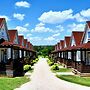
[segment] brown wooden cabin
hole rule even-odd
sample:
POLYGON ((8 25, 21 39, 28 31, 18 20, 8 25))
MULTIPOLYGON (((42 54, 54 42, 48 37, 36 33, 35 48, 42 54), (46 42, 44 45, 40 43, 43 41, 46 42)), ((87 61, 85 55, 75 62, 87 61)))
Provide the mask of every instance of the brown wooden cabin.
POLYGON ((64 52, 61 50, 64 49, 64 40, 60 40, 60 47, 59 45, 60 49, 58 52, 59 58, 59 62, 62 64, 64 64, 64 52))
POLYGON ((23 70, 23 65, 24 53, 25 55, 24 51, 28 50, 28 51, 37 53, 33 50, 32 45, 28 46, 27 44, 25 48, 24 43, 23 35, 22 37, 18 37, 18 33, 17 30, 8 30, 7 27, 5 18, 0 18, 0 40, 2 40, 0 44, 0 74, 4 74, 10 77, 19 76, 20 76, 24 75, 23 70))
POLYGON ((72 62, 71 55, 71 51, 67 49, 70 47, 70 43, 71 37, 70 36, 66 36, 64 40, 64 49, 60 50, 63 51, 64 55, 64 59, 63 64, 64 62, 64 67, 68 68, 72 67, 72 62))
POLYGON ((77 68, 76 63, 78 63, 80 60, 80 55, 78 54, 80 54, 78 50, 75 50, 75 46, 76 47, 81 44, 82 37, 84 32, 80 31, 73 31, 71 37, 71 45, 68 50, 72 51, 71 52, 72 65, 73 71, 75 74, 76 72, 75 73, 76 70, 76 66, 77 68))
MULTIPOLYGON (((81 40, 81 44, 76 46, 72 48, 74 52, 73 51, 74 56, 77 55, 75 56, 77 57, 73 57, 75 61, 76 58, 76 61, 74 65, 73 64, 74 69, 74 73, 79 74, 81 76, 90 76, 90 41, 89 43, 90 37, 90 32, 89 34, 90 30, 90 21, 87 21, 86 24, 84 32, 81 40)), ((77 39, 78 41, 78 38, 77 39)))

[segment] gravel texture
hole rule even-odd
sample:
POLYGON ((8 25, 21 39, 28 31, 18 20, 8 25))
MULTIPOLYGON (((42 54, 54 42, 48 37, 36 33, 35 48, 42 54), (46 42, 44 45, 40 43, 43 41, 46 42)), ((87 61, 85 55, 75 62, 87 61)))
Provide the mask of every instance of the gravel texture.
POLYGON ((90 90, 90 87, 83 86, 72 83, 59 79, 51 72, 49 67, 45 58, 39 58, 39 59, 38 63, 34 66, 34 71, 30 77, 31 79, 31 81, 25 84, 23 84, 20 88, 14 89, 17 90, 90 90))

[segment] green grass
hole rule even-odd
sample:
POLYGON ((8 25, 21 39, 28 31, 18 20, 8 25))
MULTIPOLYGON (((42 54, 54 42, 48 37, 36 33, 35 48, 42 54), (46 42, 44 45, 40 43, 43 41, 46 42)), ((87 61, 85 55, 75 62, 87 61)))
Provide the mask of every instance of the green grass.
POLYGON ((32 69, 28 71, 28 72, 32 73, 34 70, 35 69, 32 69))
POLYGON ((89 86, 90 88, 90 77, 83 77, 71 75, 56 75, 57 77, 63 80, 64 80, 74 83, 86 86, 89 86))
POLYGON ((58 70, 52 70, 51 68, 52 72, 56 73, 57 72, 71 72, 72 71, 71 68, 61 68, 58 70))
POLYGON ((31 80, 25 77, 17 77, 13 78, 1 77, 0 80, 0 90, 13 90, 23 84, 29 81, 31 80))

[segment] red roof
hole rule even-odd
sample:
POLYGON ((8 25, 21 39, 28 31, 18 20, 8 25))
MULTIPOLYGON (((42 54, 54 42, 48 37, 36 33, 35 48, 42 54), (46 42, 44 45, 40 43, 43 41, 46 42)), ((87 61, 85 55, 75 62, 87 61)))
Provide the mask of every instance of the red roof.
POLYGON ((64 40, 60 40, 60 45, 63 49, 64 47, 64 40))
POLYGON ((60 48, 60 43, 58 41, 57 46, 57 50, 61 49, 60 48))
POLYGON ((8 41, 4 41, 4 42, 0 44, 0 46, 14 46, 18 47, 20 46, 12 43, 13 42, 8 41))
POLYGON ((71 37, 70 36, 66 36, 65 38, 66 46, 69 47, 70 45, 70 41, 71 37))
POLYGON ((3 21, 6 19, 4 18, 0 18, 0 29, 2 27, 3 23, 3 21))
POLYGON ((22 45, 23 40, 24 42, 24 37, 22 36, 18 36, 19 40, 19 45, 23 46, 22 45))
POLYGON ((13 43, 8 41, 4 41, 1 45, 13 45, 13 43))
POLYGON ((27 40, 27 39, 24 39, 24 45, 26 48, 27 40))
POLYGON ((84 32, 78 31, 74 31, 73 30, 72 35, 74 38, 76 44, 77 45, 75 46, 80 45, 84 32))
POLYGON ((10 40, 13 44, 16 34, 17 30, 8 30, 9 35, 10 39, 10 40))

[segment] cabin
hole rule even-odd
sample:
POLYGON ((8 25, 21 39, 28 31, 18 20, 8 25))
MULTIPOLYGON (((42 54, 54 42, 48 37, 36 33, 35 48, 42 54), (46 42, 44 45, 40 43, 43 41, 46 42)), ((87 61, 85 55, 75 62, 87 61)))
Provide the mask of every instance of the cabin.
POLYGON ((81 57, 80 52, 80 50, 75 48, 80 45, 81 45, 81 42, 83 35, 84 32, 82 31, 73 31, 71 37, 71 47, 69 49, 71 52, 72 66, 72 70, 75 74, 76 73, 77 67, 77 63, 81 62, 80 61, 80 55, 81 57))
POLYGON ((71 52, 68 48, 70 47, 70 43, 71 37, 69 36, 65 36, 64 43, 64 50, 63 48, 64 54, 64 60, 63 64, 64 62, 64 67, 69 68, 73 67, 72 66, 71 53, 71 52))
POLYGON ((60 59, 59 60, 61 64, 64 64, 64 50, 63 52, 64 46, 64 40, 60 40, 60 43, 59 48, 60 46, 59 55, 60 59))
POLYGON ((86 23, 84 32, 81 40, 81 44, 74 48, 77 50, 77 56, 76 60, 78 57, 78 62, 76 62, 76 66, 75 70, 76 74, 80 75, 81 76, 90 76, 90 21, 87 21, 86 23))
POLYGON ((9 57, 9 55, 7 55, 8 49, 2 46, 1 44, 4 42, 7 42, 5 43, 9 44, 9 38, 7 26, 5 19, 6 18, 0 18, 0 41, 1 39, 0 48, 0 73, 2 74, 6 74, 6 63, 9 57))

